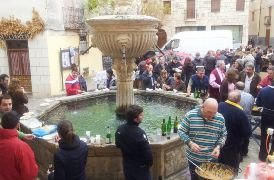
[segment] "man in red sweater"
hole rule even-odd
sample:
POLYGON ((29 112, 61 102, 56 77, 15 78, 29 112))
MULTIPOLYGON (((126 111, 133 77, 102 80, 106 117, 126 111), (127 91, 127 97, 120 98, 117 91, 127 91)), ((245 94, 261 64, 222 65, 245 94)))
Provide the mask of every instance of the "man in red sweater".
POLYGON ((8 112, 3 115, 1 123, 3 128, 0 129, 0 171, 0 180, 32 180, 37 177, 38 171, 38 167, 35 160, 34 154, 29 145, 22 141, 23 140, 18 139, 18 135, 17 130, 20 126, 19 119, 14 112, 8 112))
POLYGON ((258 86, 260 87, 258 88, 263 88, 268 86, 271 85, 271 82, 274 78, 274 67, 268 67, 267 71, 268 75, 263 79, 261 81, 258 86))
POLYGON ((66 79, 65 84, 67 96, 75 95, 81 93, 82 91, 81 92, 78 76, 79 74, 77 68, 72 67, 72 71, 66 79))

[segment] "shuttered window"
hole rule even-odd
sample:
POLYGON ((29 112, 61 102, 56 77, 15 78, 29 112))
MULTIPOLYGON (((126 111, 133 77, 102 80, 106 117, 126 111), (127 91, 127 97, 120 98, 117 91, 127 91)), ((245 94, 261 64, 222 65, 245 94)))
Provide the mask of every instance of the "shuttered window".
POLYGON ((245 5, 245 0, 236 0, 236 11, 244 11, 245 5))
POLYGON ((187 11, 186 16, 187 14, 187 19, 194 19, 195 17, 195 0, 187 0, 187 11))
POLYGON ((211 12, 220 12, 220 10, 221 0, 211 0, 211 12))

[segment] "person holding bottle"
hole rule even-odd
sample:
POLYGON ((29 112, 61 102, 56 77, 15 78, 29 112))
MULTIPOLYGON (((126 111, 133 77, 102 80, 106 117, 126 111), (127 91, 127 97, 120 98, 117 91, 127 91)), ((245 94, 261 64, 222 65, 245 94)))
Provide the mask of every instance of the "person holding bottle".
POLYGON ((187 95, 189 96, 192 94, 190 93, 195 93, 195 90, 200 90, 202 94, 202 90, 203 92, 204 93, 200 96, 207 96, 207 93, 209 85, 209 80, 208 76, 205 75, 205 71, 204 67, 201 67, 197 68, 196 74, 191 77, 188 84, 187 89, 187 95))
POLYGON ((115 134, 115 142, 117 147, 121 149, 122 154, 123 158, 123 168, 124 172, 125 180, 151 180, 150 169, 153 163, 152 151, 147 138, 145 131, 140 128, 139 125, 143 120, 143 108, 137 105, 130 105, 126 113, 127 123, 123 124, 124 125, 119 126, 115 134))

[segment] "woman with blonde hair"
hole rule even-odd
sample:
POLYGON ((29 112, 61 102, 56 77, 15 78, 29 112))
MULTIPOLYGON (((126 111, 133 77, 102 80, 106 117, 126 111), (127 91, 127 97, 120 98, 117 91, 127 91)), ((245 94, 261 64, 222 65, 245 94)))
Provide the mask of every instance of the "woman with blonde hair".
POLYGON ((28 103, 28 99, 27 95, 26 95, 23 87, 21 87, 20 82, 21 81, 17 78, 13 78, 10 83, 10 84, 8 88, 8 93, 12 98, 12 111, 13 109, 17 113, 20 118, 24 113, 29 111, 27 107, 27 106, 24 105, 28 103))

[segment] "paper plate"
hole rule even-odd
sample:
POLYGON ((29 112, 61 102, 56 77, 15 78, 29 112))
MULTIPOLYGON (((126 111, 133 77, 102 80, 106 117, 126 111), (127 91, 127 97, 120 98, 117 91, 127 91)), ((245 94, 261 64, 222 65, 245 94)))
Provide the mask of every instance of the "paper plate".
POLYGON ((22 115, 24 116, 30 116, 34 115, 34 112, 27 112, 22 115))
POLYGON ((42 121, 41 123, 38 119, 32 118, 25 120, 20 119, 20 123, 27 127, 31 129, 38 128, 42 126, 42 121))
POLYGON ((80 137, 80 141, 81 140, 86 143, 87 141, 87 139, 83 137, 80 137))
POLYGON ((49 103, 41 103, 40 106, 42 107, 50 105, 49 103))
POLYGON ((27 120, 31 118, 31 116, 29 115, 25 115, 21 117, 20 116, 20 120, 27 120))
POLYGON ((56 131, 55 133, 49 134, 42 137, 42 139, 46 140, 50 140, 54 139, 57 135, 58 134, 56 131))

